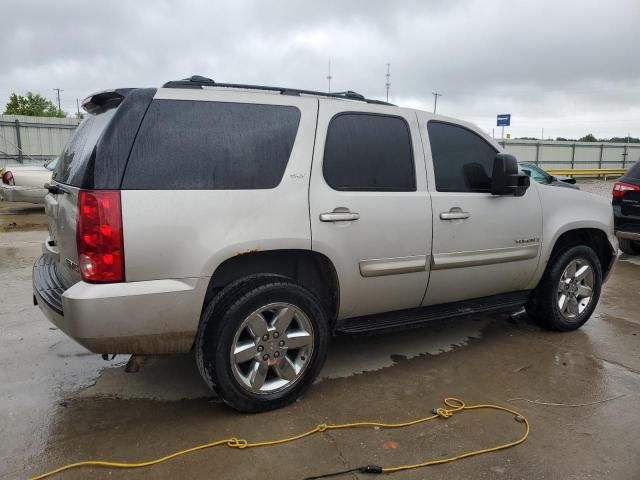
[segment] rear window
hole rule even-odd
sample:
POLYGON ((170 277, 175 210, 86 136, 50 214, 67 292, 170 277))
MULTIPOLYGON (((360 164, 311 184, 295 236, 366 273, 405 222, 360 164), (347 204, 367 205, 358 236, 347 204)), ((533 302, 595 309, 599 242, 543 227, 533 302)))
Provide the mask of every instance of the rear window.
POLYGON ((289 106, 177 100, 154 100, 145 117, 131 153, 122 185, 122 189, 267 189, 276 187, 281 181, 293 147, 300 119, 300 111, 295 107, 289 106))
POLYGON ((79 125, 66 145, 56 164, 53 179, 60 183, 66 184, 82 188, 88 168, 92 168, 93 162, 92 156, 95 156, 95 148, 98 141, 118 109, 119 108, 112 108, 102 113, 96 114, 89 114, 79 125))
POLYGON ((640 160, 633 165, 631 167, 626 173, 625 176, 626 177, 637 179, 640 179, 640 160))

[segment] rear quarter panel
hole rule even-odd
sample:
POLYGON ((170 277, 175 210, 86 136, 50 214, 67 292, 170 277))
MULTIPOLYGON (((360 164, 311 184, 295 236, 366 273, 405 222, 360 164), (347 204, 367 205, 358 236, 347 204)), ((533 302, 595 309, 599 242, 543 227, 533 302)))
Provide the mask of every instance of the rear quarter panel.
POLYGON ((19 167, 14 169, 9 168, 5 169, 12 172, 16 186, 33 187, 42 189, 44 188, 44 184, 51 181, 52 172, 42 167, 38 168, 19 167))
MULTIPOLYGON (((126 279, 130 281, 165 279, 200 278, 206 283, 218 266, 226 259, 249 252, 277 249, 311 249, 311 237, 309 214, 308 190, 318 105, 317 99, 279 95, 243 93, 241 99, 237 92, 191 90, 159 89, 156 98, 240 102, 244 101, 264 104, 291 105, 299 108, 301 115, 297 134, 290 158, 280 184, 272 189, 234 190, 125 190, 121 191, 124 235, 126 279)), ((179 158, 175 166, 179 169, 179 158)))

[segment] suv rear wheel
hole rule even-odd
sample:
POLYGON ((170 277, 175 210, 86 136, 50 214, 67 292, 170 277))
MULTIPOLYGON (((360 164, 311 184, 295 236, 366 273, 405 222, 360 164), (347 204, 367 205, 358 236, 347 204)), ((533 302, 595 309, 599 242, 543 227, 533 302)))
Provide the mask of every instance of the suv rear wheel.
POLYGON ((624 238, 619 238, 619 246, 621 251, 627 254, 631 255, 635 255, 640 254, 640 242, 635 241, 624 238))
POLYGON ((218 393, 225 402, 237 410, 245 412, 258 412, 281 407, 294 401, 315 379, 325 360, 329 337, 329 329, 323 311, 315 297, 308 291, 284 277, 263 275, 257 275, 239 281, 226 288, 208 305, 203 314, 195 346, 198 367, 205 382, 218 393))
POLYGON ((583 325, 590 317, 598 301, 602 285, 602 271, 600 262, 593 249, 584 245, 576 245, 555 256, 552 261, 526 307, 527 312, 534 321, 546 328, 559 331, 568 331, 576 329, 583 325))

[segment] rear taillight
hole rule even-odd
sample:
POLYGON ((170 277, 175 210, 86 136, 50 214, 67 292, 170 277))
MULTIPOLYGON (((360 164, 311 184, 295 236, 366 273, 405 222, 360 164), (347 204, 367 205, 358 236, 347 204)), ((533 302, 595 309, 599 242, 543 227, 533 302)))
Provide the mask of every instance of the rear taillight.
POLYGON ((98 283, 124 281, 124 253, 120 191, 98 191, 80 190, 78 199, 77 240, 78 261, 83 281, 98 283))
POLYGON ((640 191, 640 186, 623 182, 616 182, 613 187, 612 193, 614 198, 620 198, 624 196, 628 191, 640 191))
POLYGON ((6 171, 2 176, 2 182, 7 185, 15 185, 15 181, 13 175, 11 171, 6 171))

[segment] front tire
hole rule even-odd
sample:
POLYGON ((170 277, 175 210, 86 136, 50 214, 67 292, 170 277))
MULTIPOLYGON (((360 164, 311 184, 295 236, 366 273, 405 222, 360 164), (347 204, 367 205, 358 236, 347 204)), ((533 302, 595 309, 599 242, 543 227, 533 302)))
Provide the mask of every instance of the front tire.
POLYGON ((598 302, 602 286, 602 268, 598 257, 592 248, 584 245, 576 245, 568 248, 553 258, 542 279, 525 308, 530 317, 537 323, 547 329, 559 331, 567 331, 574 330, 582 326, 590 317, 598 302))
POLYGON ((296 400, 311 384, 318 374, 325 360, 330 335, 326 317, 319 303, 312 293, 284 277, 268 275, 256 275, 239 281, 226 288, 216 296, 204 311, 196 340, 195 351, 199 370, 206 383, 229 405, 238 411, 254 413, 279 408, 296 400))

